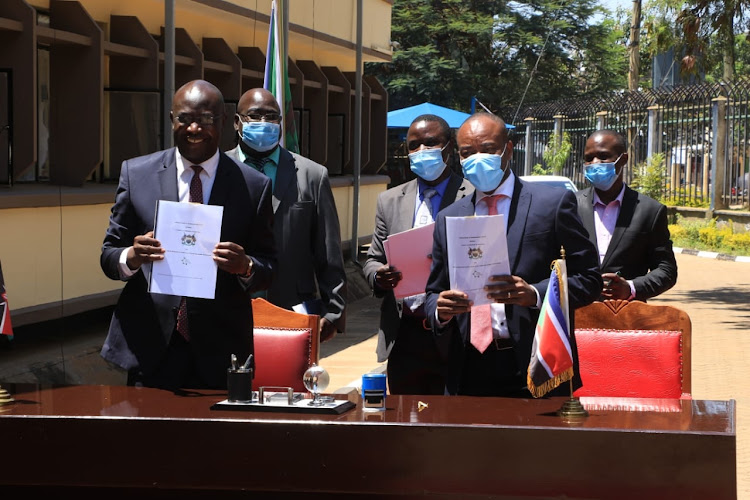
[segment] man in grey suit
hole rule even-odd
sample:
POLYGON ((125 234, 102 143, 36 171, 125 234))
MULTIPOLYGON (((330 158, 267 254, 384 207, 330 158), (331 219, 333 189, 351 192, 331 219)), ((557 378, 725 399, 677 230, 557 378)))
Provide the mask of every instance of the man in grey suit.
POLYGON ((337 331, 344 332, 346 281, 341 244, 339 220, 326 168, 308 159, 287 150, 279 145, 283 128, 279 105, 272 94, 265 89, 257 88, 245 92, 239 100, 234 125, 239 137, 238 146, 227 152, 230 157, 250 165, 271 179, 273 186, 273 228, 278 260, 275 275, 266 297, 273 304, 288 309, 303 303, 308 313, 320 315, 321 342, 334 338, 337 331))
POLYGON ((626 142, 622 135, 612 130, 602 130, 592 133, 586 143, 584 153, 584 174, 593 187, 577 192, 578 212, 589 234, 589 238, 598 248, 600 266, 604 283, 600 299, 646 300, 662 293, 673 287, 677 279, 677 266, 668 229, 666 207, 659 202, 632 189, 623 182, 623 169, 628 159, 626 142))
POLYGON ((383 242, 391 235, 433 222, 439 210, 462 198, 473 194, 473 187, 460 176, 452 172, 446 165, 453 149, 451 130, 445 120, 435 115, 421 115, 413 121, 407 133, 407 146, 410 153, 410 168, 418 178, 383 192, 378 196, 375 228, 364 271, 375 296, 383 297, 377 350, 378 362, 388 361, 387 371, 390 394, 444 394, 445 382, 441 372, 439 355, 430 331, 424 322, 424 295, 406 298, 402 304, 395 299, 393 289, 402 278, 402 271, 387 263, 383 242))
POLYGON ((244 360, 253 352, 253 322, 250 297, 253 292, 267 288, 271 280, 275 259, 272 229, 271 185, 268 179, 246 166, 237 164, 218 149, 224 117, 224 100, 219 90, 207 81, 195 80, 178 89, 173 99, 171 116, 176 147, 123 162, 114 205, 101 252, 101 267, 109 278, 126 282, 117 304, 101 354, 107 360, 128 370, 128 384, 169 389, 226 388, 228 367, 233 354, 244 360), (200 203, 223 206, 220 239, 213 250, 213 260, 218 267, 214 300, 149 293, 148 278, 152 263, 163 260, 166 251, 154 236, 155 207, 158 200, 200 203))

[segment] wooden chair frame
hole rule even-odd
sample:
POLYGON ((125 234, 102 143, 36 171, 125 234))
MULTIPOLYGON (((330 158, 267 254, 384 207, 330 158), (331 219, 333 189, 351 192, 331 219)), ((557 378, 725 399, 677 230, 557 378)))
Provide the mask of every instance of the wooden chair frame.
POLYGON ((319 363, 320 341, 319 316, 299 313, 282 308, 272 304, 263 298, 254 298, 252 302, 254 329, 256 332, 260 329, 308 330, 311 332, 310 343, 309 365, 313 363, 319 363))

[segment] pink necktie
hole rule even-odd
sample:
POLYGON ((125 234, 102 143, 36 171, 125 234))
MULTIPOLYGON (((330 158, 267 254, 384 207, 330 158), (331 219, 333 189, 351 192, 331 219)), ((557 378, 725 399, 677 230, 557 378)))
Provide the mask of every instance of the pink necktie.
MULTIPOLYGON (((484 304, 486 305, 474 306, 471 310, 471 325, 470 342, 481 354, 485 351, 492 341, 493 337, 491 315, 491 304, 484 304)), ((499 199, 506 195, 490 195, 481 200, 487 204, 488 211, 488 215, 498 215, 497 204, 499 199)))
MULTIPOLYGON (((201 166, 192 166, 194 174, 190 183, 189 201, 195 203, 203 203, 203 197, 202 182, 200 178, 200 172, 203 170, 201 166)), ((186 298, 182 297, 177 317, 177 331, 184 337, 186 341, 190 341, 186 303, 186 298)))

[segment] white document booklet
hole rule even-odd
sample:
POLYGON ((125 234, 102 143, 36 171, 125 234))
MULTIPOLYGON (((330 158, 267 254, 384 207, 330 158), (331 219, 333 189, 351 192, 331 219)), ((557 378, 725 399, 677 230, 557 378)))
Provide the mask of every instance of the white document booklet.
POLYGON ((223 206, 158 200, 156 212, 154 236, 161 244, 165 251, 163 260, 154 262, 149 283, 149 291, 155 293, 209 299, 215 298, 217 266, 212 257, 213 248, 220 241, 223 206))
POLYGON ((487 216, 446 217, 446 233, 448 248, 448 257, 450 288, 466 293, 475 306, 492 303, 483 289, 492 275, 510 275, 510 270, 504 220, 504 214, 487 216))

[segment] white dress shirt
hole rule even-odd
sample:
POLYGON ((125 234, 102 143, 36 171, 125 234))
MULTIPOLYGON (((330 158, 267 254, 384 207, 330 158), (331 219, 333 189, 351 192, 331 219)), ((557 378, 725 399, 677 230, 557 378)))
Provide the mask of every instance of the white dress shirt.
MULTIPOLYGON (((602 263, 606 254, 612 238, 621 209, 625 190, 624 183, 617 197, 607 205, 599 197, 595 189, 593 191, 594 222, 600 263, 602 263)), ((635 288, 632 280, 626 280, 629 285, 631 292, 629 300, 632 300, 635 296, 635 288)))
MULTIPOLYGON (((506 179, 493 193, 486 194, 476 190, 477 198, 475 202, 475 215, 479 216, 488 215, 488 208, 486 202, 482 201, 485 197, 492 195, 505 195, 496 201, 497 214, 503 214, 503 220, 504 224, 503 231, 507 232, 507 221, 514 189, 515 177, 512 170, 506 179)), ((491 303, 491 318, 493 334, 493 338, 510 338, 510 334, 508 329, 506 316, 505 305, 500 303, 491 303)))
MULTIPOLYGON (((191 168, 194 164, 187 161, 183 158, 178 149, 175 149, 175 157, 177 172, 178 194, 178 201, 183 202, 189 202, 190 183, 193 177, 195 171, 191 168)), ((217 149, 214 155, 207 160, 197 165, 202 167, 200 174, 202 183, 203 203, 207 204, 210 197, 212 187, 215 180, 219 162, 219 150, 217 149)), ((120 276, 123 280, 132 277, 139 269, 131 270, 127 264, 127 253, 131 247, 127 247, 121 252, 119 260, 119 266, 120 276)))

